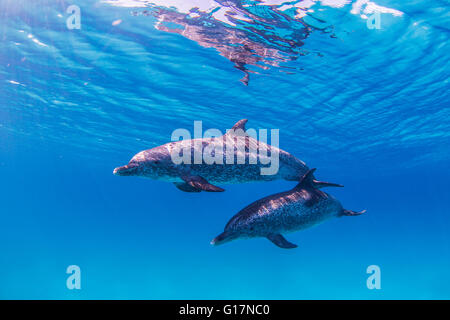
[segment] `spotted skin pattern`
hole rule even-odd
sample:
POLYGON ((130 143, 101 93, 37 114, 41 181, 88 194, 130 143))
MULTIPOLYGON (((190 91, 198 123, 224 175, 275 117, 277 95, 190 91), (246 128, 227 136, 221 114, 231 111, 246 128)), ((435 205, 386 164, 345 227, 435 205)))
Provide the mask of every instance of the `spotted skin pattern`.
MULTIPOLYGON (((282 179, 290 181, 298 181, 309 169, 306 164, 291 154, 273 146, 266 144, 246 135, 237 135, 232 132, 219 137, 176 141, 140 152, 132 158, 129 164, 115 169, 114 174, 122 176, 138 176, 175 183, 182 183, 196 176, 201 177, 211 184, 232 184, 282 179), (278 154, 279 163, 277 173, 270 175, 261 175, 261 168, 269 168, 272 154, 278 154), (215 158, 216 152, 222 150, 222 155, 217 157, 216 163, 209 164, 202 160, 198 165, 194 161, 195 155, 208 154, 215 158), (173 151, 181 157, 184 153, 180 150, 190 150, 190 163, 175 164, 171 156, 173 151), (227 164, 227 153, 231 149, 233 162, 227 164), (238 162, 237 159, 244 159, 244 164, 238 162)), ((233 130, 245 130, 246 119, 237 122, 233 130)))
POLYGON ((315 170, 310 170, 299 184, 291 190, 268 196, 253 203, 243 209, 233 217, 230 220, 226 226, 223 233, 217 237, 212 242, 213 245, 217 245, 237 239, 242 239, 260 237, 269 237, 277 235, 289 245, 293 245, 288 247, 293 249, 296 245, 291 244, 284 239, 281 234, 293 232, 312 227, 321 223, 329 219, 346 215, 358 215, 364 213, 364 211, 359 213, 344 209, 339 201, 330 195, 314 187, 311 181, 312 174, 315 170))

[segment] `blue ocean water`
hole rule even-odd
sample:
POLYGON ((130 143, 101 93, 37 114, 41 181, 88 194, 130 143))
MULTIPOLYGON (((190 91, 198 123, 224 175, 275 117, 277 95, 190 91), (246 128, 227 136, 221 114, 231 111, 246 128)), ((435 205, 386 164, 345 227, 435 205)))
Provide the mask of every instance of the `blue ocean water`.
POLYGON ((449 1, 384 0, 262 1, 182 1, 172 0, 50 1, 0 0, 0 299, 446 299, 450 298, 450 202, 448 182, 450 178, 449 1), (114 177, 112 169, 127 163, 136 152, 169 142, 175 128, 193 129, 194 121, 202 121, 204 129, 216 128, 224 131, 245 117, 250 128, 280 129, 280 147, 317 169, 317 178, 344 184, 345 188, 326 189, 350 210, 368 209, 365 215, 332 220, 314 228, 285 236, 300 247, 283 251, 265 239, 239 240, 215 248, 209 244, 232 216, 254 200, 294 187, 294 182, 281 181, 224 186, 224 193, 182 193, 170 183, 134 177, 114 177), (81 268, 81 290, 68 290, 66 269, 71 264, 81 268), (368 289, 366 268, 376 264, 381 270, 381 289, 368 289))

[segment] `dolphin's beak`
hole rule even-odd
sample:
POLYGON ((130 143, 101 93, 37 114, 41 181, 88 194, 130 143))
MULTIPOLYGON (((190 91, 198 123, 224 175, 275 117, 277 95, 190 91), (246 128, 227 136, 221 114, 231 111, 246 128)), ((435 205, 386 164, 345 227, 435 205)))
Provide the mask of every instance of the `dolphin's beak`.
POLYGON ((133 164, 129 164, 127 165, 115 168, 113 172, 114 175, 123 176, 129 176, 134 175, 137 173, 138 165, 133 164))
POLYGON ((224 232, 215 238, 209 243, 214 246, 220 245, 224 243, 228 242, 234 239, 234 237, 230 237, 232 236, 227 232, 226 231, 224 232))

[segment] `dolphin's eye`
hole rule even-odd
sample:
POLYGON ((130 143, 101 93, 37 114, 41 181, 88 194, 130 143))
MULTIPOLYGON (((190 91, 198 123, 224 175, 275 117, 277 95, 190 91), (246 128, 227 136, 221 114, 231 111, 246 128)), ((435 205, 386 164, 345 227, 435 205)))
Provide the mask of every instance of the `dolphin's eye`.
POLYGON ((157 160, 153 162, 156 164, 159 164, 161 162, 157 160))

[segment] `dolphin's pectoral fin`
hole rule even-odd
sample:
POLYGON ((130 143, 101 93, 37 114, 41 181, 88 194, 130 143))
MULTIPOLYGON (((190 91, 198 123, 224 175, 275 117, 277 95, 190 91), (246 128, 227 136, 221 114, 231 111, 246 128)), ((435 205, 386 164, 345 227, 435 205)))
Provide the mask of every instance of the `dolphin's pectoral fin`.
POLYGON ((367 211, 365 210, 358 212, 353 211, 349 210, 343 209, 341 215, 344 216, 357 216, 365 213, 367 211))
POLYGON ((201 192, 201 190, 194 187, 185 182, 175 182, 174 185, 180 190, 184 192, 201 192))
POLYGON ((281 248, 290 249, 298 247, 296 244, 291 243, 284 238, 281 234, 269 234, 267 237, 268 239, 276 245, 281 248))
POLYGON ((189 176, 181 178, 190 186, 196 189, 201 191, 212 192, 221 192, 225 191, 225 190, 219 187, 213 185, 208 182, 207 180, 202 177, 198 176, 189 176))

